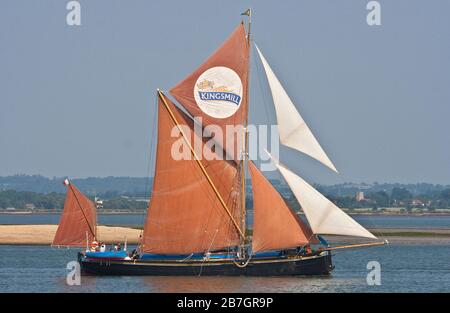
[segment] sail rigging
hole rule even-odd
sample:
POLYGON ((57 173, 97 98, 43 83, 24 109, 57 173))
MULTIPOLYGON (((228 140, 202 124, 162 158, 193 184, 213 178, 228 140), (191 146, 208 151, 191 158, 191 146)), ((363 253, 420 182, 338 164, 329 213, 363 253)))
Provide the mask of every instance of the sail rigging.
POLYGON ((320 162, 336 172, 337 170, 316 139, 291 100, 260 50, 255 44, 258 53, 264 68, 272 95, 275 108, 280 139, 282 144, 306 154, 320 162))
POLYGON ((201 159, 201 167, 195 158, 187 159, 175 159, 172 154, 172 148, 175 142, 181 138, 172 137, 172 131, 175 124, 173 117, 181 125, 190 129, 190 145, 194 145, 195 140, 203 140, 193 129, 193 121, 168 99, 164 98, 165 104, 160 96, 158 107, 158 137, 154 185, 143 236, 142 245, 144 252, 159 253, 183 253, 202 252, 229 247, 239 244, 239 233, 232 221, 239 220, 240 214, 237 198, 238 194, 238 173, 235 162, 215 159, 211 160, 201 159), (227 210, 231 212, 233 219, 228 215, 216 193, 225 201, 227 210), (207 168, 207 176, 202 170, 207 168))
POLYGON ((94 202, 89 199, 74 186, 71 182, 67 182, 67 192, 63 211, 52 245, 53 246, 85 247, 87 242, 91 242, 96 239, 96 208, 94 202))
POLYGON ((311 229, 289 208, 281 196, 259 170, 253 162, 249 162, 252 183, 253 197, 253 212, 254 220, 253 225, 252 248, 253 253, 263 251, 290 248, 304 245, 315 239, 311 229))
POLYGON ((362 237, 376 239, 377 238, 338 207, 304 180, 277 161, 272 159, 290 187, 301 206, 304 213, 314 234, 340 235, 362 237))

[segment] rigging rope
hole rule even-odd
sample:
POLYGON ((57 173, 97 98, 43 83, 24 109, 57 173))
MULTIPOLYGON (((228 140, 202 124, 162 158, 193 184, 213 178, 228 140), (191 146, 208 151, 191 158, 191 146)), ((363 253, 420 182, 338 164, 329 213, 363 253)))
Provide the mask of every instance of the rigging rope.
MULTIPOLYGON (((151 178, 151 173, 153 169, 156 152, 153 151, 155 146, 154 142, 158 139, 154 138, 155 134, 157 127, 158 98, 155 97, 155 104, 154 109, 155 111, 153 115, 152 126, 150 134, 150 156, 148 159, 147 170, 147 174, 144 187, 144 197, 150 200, 151 192, 153 188, 154 180, 154 176, 152 180, 151 178), (151 183, 150 184, 150 179, 151 179, 151 183)), ((149 212, 150 201, 147 208, 141 216, 140 224, 144 226, 145 219, 149 212)), ((140 239, 142 239, 144 228, 142 228, 140 234, 140 239)))
POLYGON ((253 59, 257 74, 258 80, 258 84, 262 97, 263 101, 263 105, 265 113, 266 120, 267 124, 270 124, 270 119, 268 111, 268 105, 266 97, 266 93, 264 92, 263 85, 261 78, 260 70, 258 64, 256 60, 256 57, 253 58, 253 59))

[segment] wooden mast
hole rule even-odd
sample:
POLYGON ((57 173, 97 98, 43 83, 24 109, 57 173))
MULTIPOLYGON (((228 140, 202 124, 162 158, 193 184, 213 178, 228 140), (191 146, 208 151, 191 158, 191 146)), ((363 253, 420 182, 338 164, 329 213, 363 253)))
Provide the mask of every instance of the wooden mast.
MULTIPOLYGON (((249 62, 248 69, 248 73, 246 82, 245 95, 247 103, 247 106, 245 114, 245 121, 243 137, 243 146, 241 166, 241 215, 241 221, 242 229, 246 232, 246 171, 245 173, 246 166, 246 162, 248 150, 248 128, 249 98, 249 86, 250 66, 249 62)), ((249 8, 241 15, 247 15, 248 17, 247 46, 248 44, 248 59, 250 59, 251 43, 251 9, 249 8)), ((245 243, 245 238, 244 236, 241 246, 244 247, 245 243)), ((244 252, 244 249, 241 250, 244 252)))
POLYGON ((168 112, 170 117, 180 132, 188 146, 195 160, 199 166, 202 172, 218 198, 222 206, 231 220, 234 226, 243 240, 245 240, 245 235, 233 217, 225 202, 211 179, 207 172, 196 153, 190 142, 187 138, 183 130, 168 104, 162 91, 158 89, 157 92, 165 107, 168 112))

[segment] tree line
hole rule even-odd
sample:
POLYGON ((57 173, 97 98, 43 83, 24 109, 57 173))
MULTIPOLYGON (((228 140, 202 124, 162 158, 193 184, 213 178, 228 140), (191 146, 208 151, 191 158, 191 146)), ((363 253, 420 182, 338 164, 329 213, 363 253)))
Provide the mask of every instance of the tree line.
MULTIPOLYGON (((59 211, 63 209, 65 197, 65 193, 56 193, 54 192, 46 194, 32 192, 9 190, 4 191, 0 191, 0 209, 6 210, 4 209, 12 208, 22 210, 46 210, 59 211)), ((135 201, 137 200, 121 197, 116 197, 103 201, 102 209, 111 210, 135 210, 140 211, 146 209, 148 204, 144 201, 135 201)), ((93 200, 94 200, 94 197, 89 197, 93 200)))
MULTIPOLYGON (((408 209, 415 207, 432 209, 450 209, 450 187, 439 192, 432 192, 416 195, 404 188, 395 187, 389 192, 384 190, 364 193, 364 199, 358 199, 353 195, 347 195, 341 196, 324 194, 341 208, 371 208, 375 209, 387 207, 400 207, 408 209)), ((53 192, 45 194, 25 191, 6 190, 0 192, 0 209, 14 208, 19 209, 41 209, 58 211, 62 209, 64 204, 65 194, 53 192)), ((146 210, 148 203, 139 199, 135 199, 127 197, 114 191, 115 196, 103 201, 103 209, 112 210, 146 210)), ((299 209, 298 204, 291 191, 279 186, 279 191, 284 197, 289 206, 297 210, 299 209)), ((247 193, 247 204, 250 209, 253 203, 251 193, 247 193)), ((91 199, 95 198, 91 195, 91 199)))

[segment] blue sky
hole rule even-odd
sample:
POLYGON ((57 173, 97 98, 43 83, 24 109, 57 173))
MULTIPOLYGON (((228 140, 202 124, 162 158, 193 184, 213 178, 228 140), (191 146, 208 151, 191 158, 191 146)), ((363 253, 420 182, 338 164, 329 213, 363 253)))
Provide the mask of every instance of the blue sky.
MULTIPOLYGON (((341 173, 336 175, 318 163, 295 151, 282 148, 281 157, 284 163, 309 181, 328 184, 343 182, 413 182, 450 183, 450 57, 450 2, 445 0, 423 1, 413 0, 381 1, 381 26, 367 26, 366 0, 325 1, 131 1, 81 0, 81 27, 66 26, 66 1, 40 1, 2 0, 0 7, 0 176, 21 173, 76 177, 99 176, 147 176, 154 116, 156 88, 168 90, 193 70, 223 41, 241 20, 239 14, 249 6, 253 7, 253 30, 255 40, 301 113, 341 173)), ((257 123, 267 123, 264 106, 273 112, 264 79, 260 85, 256 68, 259 64, 252 60, 251 120, 257 123)))

